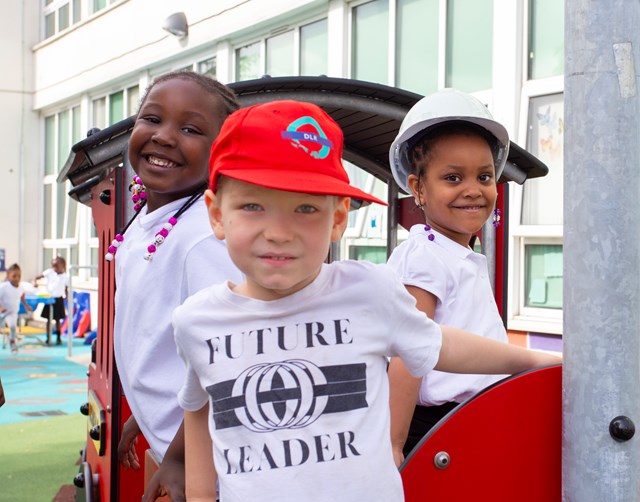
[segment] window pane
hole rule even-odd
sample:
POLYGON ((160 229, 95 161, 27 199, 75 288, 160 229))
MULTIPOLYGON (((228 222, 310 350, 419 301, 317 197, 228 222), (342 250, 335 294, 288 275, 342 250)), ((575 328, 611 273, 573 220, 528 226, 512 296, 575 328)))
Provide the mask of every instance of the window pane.
POLYGON ((68 207, 68 215, 67 219, 68 225, 66 229, 66 233, 65 237, 73 239, 77 238, 77 233, 78 221, 77 223, 78 213, 77 209, 78 207, 78 202, 71 198, 67 195, 71 187, 68 181, 67 183, 58 186, 63 192, 65 197, 65 201, 68 207))
POLYGON ((124 94, 123 90, 118 92, 110 95, 109 98, 109 125, 114 124, 124 119, 124 94))
POLYGON ((138 85, 136 85, 127 89, 127 100, 128 98, 127 107, 127 117, 131 116, 136 114, 139 106, 140 94, 138 85))
POLYGON ((349 247, 349 259, 358 260, 364 260, 380 264, 387 262, 387 253, 386 246, 361 246, 355 245, 349 247))
POLYGON ((45 16, 45 35, 44 33, 45 38, 49 38, 55 34, 55 13, 51 13, 45 16))
POLYGON ((259 42, 241 48, 236 50, 236 80, 246 80, 258 78, 262 75, 260 60, 260 44, 259 42))
POLYGON ((80 108, 81 107, 77 106, 72 109, 72 144, 76 143, 82 139, 81 123, 80 114, 80 108))
POLYGON ((327 19, 323 19, 319 21, 300 27, 300 75, 311 75, 315 76, 328 73, 328 48, 327 19))
POLYGON ((81 17, 81 0, 72 0, 73 10, 72 24, 78 23, 80 21, 81 17))
POLYGON ((197 72, 215 79, 217 75, 217 61, 215 56, 206 60, 199 62, 197 66, 197 72))
POLYGON ((45 165, 44 174, 49 175, 55 174, 56 170, 55 157, 56 148, 55 137, 55 116, 45 117, 45 156, 44 161, 45 165))
POLYGON ((106 117, 106 98, 101 98, 93 101, 92 111, 93 123, 92 127, 102 129, 107 126, 106 117))
POLYGON ((44 216, 44 233, 43 237, 46 239, 49 239, 53 237, 52 232, 52 211, 51 213, 52 205, 52 184, 47 184, 43 186, 44 194, 43 200, 44 216))
POLYGON ((435 92, 438 88, 438 40, 439 34, 438 25, 439 12, 438 5, 440 0, 398 0, 397 9, 396 50, 396 85, 401 88, 424 94, 435 92))
POLYGON ((65 215, 66 193, 64 189, 64 185, 60 184, 55 184, 57 202, 56 219, 56 238, 64 238, 64 225, 65 221, 64 217, 65 215))
POLYGON ((58 10, 58 14, 59 32, 69 27, 69 4, 67 3, 58 10))
POLYGON ((535 79, 558 75, 562 75, 564 71, 564 1, 552 0, 529 0, 529 66, 528 75, 530 79, 535 79))
POLYGON ((376 0, 353 8, 353 17, 352 78, 386 84, 388 80, 388 0, 376 0))
POLYGON ((55 168, 55 172, 62 168, 69 154, 71 146, 70 112, 68 110, 58 114, 58 142, 57 146, 58 160, 57 164, 55 168))
MULTIPOLYGON (((73 245, 69 247, 69 257, 68 266, 71 265, 75 265, 79 263, 78 258, 79 254, 77 245, 73 245)), ((77 270, 75 273, 77 274, 77 270)))
POLYGON ((526 181, 523 188, 522 217, 522 225, 563 225, 563 146, 564 136, 563 103, 561 94, 547 95, 530 99, 528 127, 527 150, 537 157, 548 166, 549 172, 547 176, 526 181))
POLYGON ((287 76, 294 75, 293 30, 273 37, 266 39, 266 73, 271 76, 287 76))
POLYGON ((99 11, 100 10, 106 7, 106 0, 93 0, 93 12, 99 11))
POLYGON ((51 267, 51 262, 53 258, 53 249, 47 248, 45 248, 43 254, 43 266, 42 270, 45 270, 51 267))
POLYGON ((491 88, 492 84, 493 16, 493 0, 457 0, 447 4, 446 81, 446 87, 454 87, 467 92, 472 92, 491 88))
POLYGON ((562 309, 562 302, 563 258, 561 245, 525 245, 525 306, 539 308, 562 309))

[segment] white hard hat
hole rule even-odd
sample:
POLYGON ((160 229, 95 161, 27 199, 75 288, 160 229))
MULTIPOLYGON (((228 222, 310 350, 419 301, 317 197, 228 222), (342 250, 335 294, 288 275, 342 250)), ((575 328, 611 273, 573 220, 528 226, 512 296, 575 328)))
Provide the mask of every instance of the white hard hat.
POLYGON ((480 126, 485 129, 497 139, 498 151, 496 158, 496 181, 500 177, 507 158, 510 143, 508 133, 504 126, 494 120, 485 105, 475 97, 454 89, 448 88, 424 97, 413 106, 406 115, 400 127, 399 132, 391 146, 389 154, 390 165, 395 181, 405 192, 410 193, 407 181, 411 168, 408 153, 410 140, 419 134, 423 134, 428 128, 440 123, 452 121, 464 121, 480 126))

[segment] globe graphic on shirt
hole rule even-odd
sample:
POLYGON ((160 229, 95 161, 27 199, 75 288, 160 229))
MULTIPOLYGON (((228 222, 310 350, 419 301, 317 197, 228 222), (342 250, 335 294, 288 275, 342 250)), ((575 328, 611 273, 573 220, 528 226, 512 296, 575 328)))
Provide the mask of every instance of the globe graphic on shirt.
POLYGON ((267 432, 284 429, 300 428, 308 426, 321 416, 328 402, 328 395, 318 395, 318 390, 326 387, 328 381, 320 368, 311 362, 302 360, 288 360, 280 362, 255 365, 242 372, 235 381, 231 394, 231 399, 244 397, 244 406, 234 409, 238 420, 248 429, 257 432, 267 432))

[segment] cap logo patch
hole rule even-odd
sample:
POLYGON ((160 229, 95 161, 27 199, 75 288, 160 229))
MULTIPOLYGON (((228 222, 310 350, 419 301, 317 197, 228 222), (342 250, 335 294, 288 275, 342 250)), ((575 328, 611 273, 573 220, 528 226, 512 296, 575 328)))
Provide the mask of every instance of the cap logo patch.
POLYGON ((332 142, 328 138, 316 120, 309 116, 303 116, 290 123, 286 130, 280 134, 285 139, 289 139, 294 147, 302 149, 312 157, 318 159, 326 158, 329 154, 332 146, 332 142), (321 147, 317 150, 313 147, 315 146, 321 147), (313 128, 315 132, 308 130, 313 128), (304 126, 305 130, 301 130, 304 126))

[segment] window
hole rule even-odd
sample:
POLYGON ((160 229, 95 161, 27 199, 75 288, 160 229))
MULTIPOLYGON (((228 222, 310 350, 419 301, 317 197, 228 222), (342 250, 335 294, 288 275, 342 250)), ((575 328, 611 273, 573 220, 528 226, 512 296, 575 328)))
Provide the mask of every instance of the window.
POLYGON ((217 61, 215 56, 204 60, 197 63, 195 71, 198 73, 208 76, 214 79, 218 78, 217 77, 217 61))
POLYGON ((114 124, 129 116, 134 115, 137 111, 140 97, 139 86, 135 85, 126 89, 112 93, 106 96, 94 99, 92 102, 91 127, 96 127, 101 129, 114 124))
POLYGON ((396 85, 401 88, 420 92, 424 94, 436 91, 438 87, 439 27, 438 0, 398 0, 397 7, 396 52, 396 85))
POLYGON ((327 65, 328 39, 328 32, 327 19, 323 19, 304 26, 300 27, 300 52, 299 59, 300 75, 305 75, 314 76, 326 74, 328 70, 327 65))
POLYGON ((446 87, 454 87, 466 92, 472 92, 490 88, 492 84, 492 68, 493 34, 492 24, 493 14, 493 0, 457 0, 447 2, 446 51, 446 87))
POLYGON ((564 1, 550 0, 529 0, 528 79, 535 79, 561 75, 564 71, 564 1))
POLYGON ((92 10, 94 13, 104 9, 108 6, 117 2, 121 0, 91 0, 92 2, 91 6, 92 10))
POLYGON ((455 87, 467 92, 477 92, 492 88, 493 56, 493 0, 389 0, 375 0, 354 5, 351 12, 351 74, 353 78, 393 85, 422 94, 428 94, 444 87, 455 87), (389 66, 389 57, 394 58, 389 66), (395 34, 391 39, 390 32, 395 34))
POLYGON ((515 243, 514 263, 516 267, 514 286, 515 302, 514 316, 508 325, 512 329, 532 330, 537 332, 562 333, 562 305, 563 249, 562 245, 563 185, 563 146, 564 136, 563 101, 561 92, 530 97, 527 112, 527 128, 526 149, 547 165, 549 172, 545 177, 528 180, 518 190, 511 208, 515 211, 513 232, 515 243))
POLYGON ((49 267, 51 258, 56 255, 63 255, 67 260, 78 254, 78 228, 77 223, 78 203, 66 195, 71 187, 68 181, 61 185, 56 182, 57 174, 66 161, 72 144, 80 140, 80 107, 76 106, 45 118, 45 159, 43 187, 43 234, 44 240, 43 267, 49 267))
POLYGON ((57 33, 65 30, 74 24, 80 21, 80 16, 81 0, 45 0, 45 5, 43 9, 44 23, 44 39, 50 38, 57 33))
POLYGON ((375 0, 353 8, 352 23, 352 77, 356 79, 388 84, 388 53, 389 33, 388 0, 375 0))
POLYGON ((550 95, 530 98, 527 146, 527 150, 537 157, 549 167, 549 174, 545 177, 530 180, 524 184, 521 220, 522 225, 562 225, 562 219, 563 207, 562 203, 563 191, 563 148, 564 136, 563 103, 561 94, 550 95))
POLYGON ((237 80, 247 80, 259 78, 262 74, 261 67, 261 57, 260 53, 261 45, 260 41, 243 47, 236 50, 236 72, 237 80))
POLYGON ((235 80, 239 81, 259 78, 266 74, 273 77, 301 75, 318 75, 328 73, 328 49, 327 18, 320 20, 278 33, 274 33, 260 40, 235 48, 235 80))
POLYGON ((556 309, 562 309, 562 286, 563 274, 562 259, 562 245, 526 244, 525 249, 525 279, 524 284, 525 294, 524 303, 525 307, 556 309))

